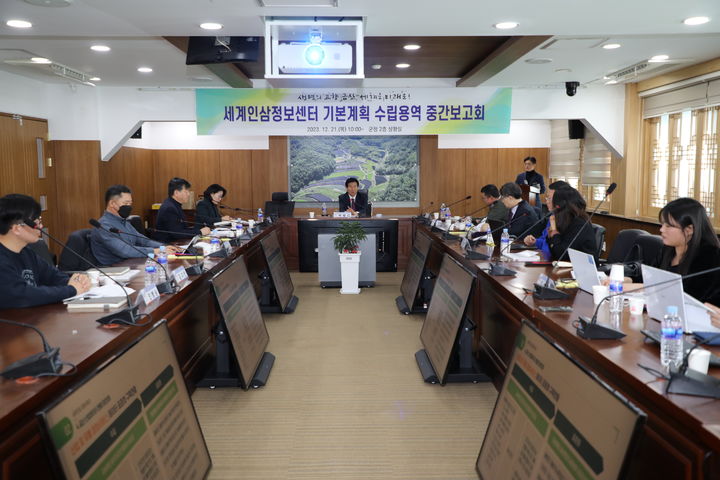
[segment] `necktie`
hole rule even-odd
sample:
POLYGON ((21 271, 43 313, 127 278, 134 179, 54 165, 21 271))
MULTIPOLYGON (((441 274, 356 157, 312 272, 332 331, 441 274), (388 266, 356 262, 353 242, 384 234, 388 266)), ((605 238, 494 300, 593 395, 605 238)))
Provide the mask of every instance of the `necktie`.
POLYGON ((512 220, 513 216, 512 208, 508 210, 507 222, 510 222, 512 220))
POLYGON ((353 210, 355 210, 355 204, 354 199, 351 198, 350 203, 350 208, 353 210))

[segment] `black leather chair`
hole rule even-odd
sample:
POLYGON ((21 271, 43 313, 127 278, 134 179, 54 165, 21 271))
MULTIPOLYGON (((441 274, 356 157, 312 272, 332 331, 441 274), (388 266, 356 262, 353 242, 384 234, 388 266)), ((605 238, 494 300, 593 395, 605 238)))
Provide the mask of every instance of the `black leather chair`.
POLYGON ((66 243, 67 247, 61 252, 58 266, 60 270, 67 271, 82 271, 91 268, 91 265, 84 261, 69 250, 71 249, 79 254, 85 259, 94 264, 100 264, 91 251, 90 242, 90 235, 93 229, 82 229, 74 231, 70 234, 66 243))
POLYGON ((606 230, 605 227, 597 224, 592 224, 596 242, 596 250, 594 255, 597 260, 601 253, 605 238, 605 234, 606 230))
POLYGON ((137 215, 130 215, 127 219, 134 228, 142 235, 146 235, 145 226, 144 228, 144 223, 141 217, 137 215))
POLYGON ((291 217, 294 211, 295 201, 289 201, 288 192, 272 192, 272 201, 266 201, 265 206, 265 215, 272 218, 287 217, 291 217))
POLYGON ((659 257, 660 253, 663 247, 662 237, 658 235, 652 235, 648 234, 646 235, 641 235, 637 237, 635 243, 639 248, 642 259, 642 263, 649 265, 655 265, 659 257))
POLYGON ((47 243, 42 239, 34 243, 28 244, 27 247, 34 251, 38 256, 49 263, 50 265, 55 266, 56 264, 56 256, 50 252, 47 243))
POLYGON ((626 229, 620 231, 614 241, 611 249, 608 254, 607 263, 620 263, 629 259, 628 256, 632 250, 637 238, 641 235, 649 235, 647 231, 639 229, 626 229))

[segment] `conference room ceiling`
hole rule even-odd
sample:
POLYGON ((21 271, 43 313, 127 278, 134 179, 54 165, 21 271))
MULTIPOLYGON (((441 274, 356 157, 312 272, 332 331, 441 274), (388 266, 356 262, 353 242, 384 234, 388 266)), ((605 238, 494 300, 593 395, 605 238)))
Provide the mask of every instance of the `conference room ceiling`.
MULTIPOLYGON (((412 85, 451 86, 490 56, 496 55, 509 38, 549 37, 526 51, 506 56, 507 64, 482 76, 482 85, 533 88, 561 88, 565 81, 578 81, 585 86, 605 84, 605 76, 660 54, 669 55, 669 60, 646 68, 636 80, 720 56, 720 1, 712 0, 680 2, 676 0, 590 1, 567 2, 528 0, 490 3, 467 0, 444 2, 421 0, 338 0, 338 8, 284 7, 261 7, 258 0, 73 0, 65 7, 41 7, 24 0, 0 0, 0 70, 53 83, 68 83, 66 79, 52 74, 47 67, 8 64, 3 61, 40 56, 102 80, 93 82, 100 86, 171 87, 226 86, 225 82, 204 66, 186 66, 182 45, 189 35, 263 36, 263 17, 311 16, 362 17, 365 22, 365 85, 374 86, 411 84, 402 80, 413 78, 412 85), (708 23, 693 27, 682 24, 684 18, 699 15, 711 17, 708 23), (17 29, 4 25, 11 18, 33 22, 32 29, 17 29), (200 22, 222 22, 223 29, 214 33, 200 29, 200 22), (520 26, 511 30, 497 30, 494 25, 503 21, 517 21, 520 26), (101 53, 90 51, 90 45, 108 45, 112 51, 101 53), (402 46, 412 42, 422 47, 413 53, 403 50, 402 46), (601 48, 610 42, 622 45, 613 51, 601 48), (137 71, 141 65, 154 69, 148 75, 137 71), (395 69, 396 63, 410 63, 406 70, 395 69), (378 71, 369 67, 375 63, 383 66, 378 71)), ((258 86, 265 86, 263 60, 238 64, 240 70, 258 86)))

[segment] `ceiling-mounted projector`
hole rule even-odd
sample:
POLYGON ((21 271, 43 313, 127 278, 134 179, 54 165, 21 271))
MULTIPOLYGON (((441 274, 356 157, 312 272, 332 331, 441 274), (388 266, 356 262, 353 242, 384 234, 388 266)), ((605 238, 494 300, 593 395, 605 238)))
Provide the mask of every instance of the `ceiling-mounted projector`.
POLYGON ((278 45, 277 64, 281 73, 288 74, 347 74, 352 71, 353 63, 353 50, 351 45, 346 43, 306 43, 294 42, 292 43, 282 43, 278 45))

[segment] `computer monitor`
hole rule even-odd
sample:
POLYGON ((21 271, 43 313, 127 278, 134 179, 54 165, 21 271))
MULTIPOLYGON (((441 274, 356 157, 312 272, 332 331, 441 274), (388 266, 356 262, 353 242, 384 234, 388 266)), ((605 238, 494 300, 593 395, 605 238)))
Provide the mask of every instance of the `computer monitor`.
POLYGON ((157 323, 119 353, 85 378, 67 384, 67 391, 48 407, 38 413, 43 427, 43 438, 55 470, 69 480, 104 478, 150 478, 181 478, 198 480, 206 478, 212 462, 164 319, 157 323))

